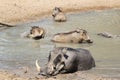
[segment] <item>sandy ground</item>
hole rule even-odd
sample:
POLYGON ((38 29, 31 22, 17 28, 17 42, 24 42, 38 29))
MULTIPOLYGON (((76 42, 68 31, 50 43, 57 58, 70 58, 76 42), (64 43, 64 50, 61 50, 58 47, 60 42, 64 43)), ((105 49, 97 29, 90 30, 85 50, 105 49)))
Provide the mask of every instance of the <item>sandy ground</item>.
POLYGON ((94 9, 98 9, 115 8, 119 8, 120 6, 120 0, 68 0, 70 1, 64 0, 0 0, 0 22, 8 23, 12 24, 16 24, 22 22, 30 21, 33 20, 37 20, 43 17, 51 15, 52 9, 56 6, 62 7, 65 12, 72 11, 89 10, 94 9))
MULTIPOLYGON (((40 20, 38 19, 44 18, 51 15, 52 10, 55 6, 62 7, 63 11, 66 12, 77 11, 94 10, 98 10, 112 8, 120 8, 120 0, 0 0, 0 22, 12 24, 16 24, 25 22, 29 22, 35 20, 40 20)), ((80 75, 79 80, 112 80, 114 79, 103 78, 98 76, 86 73, 75 72, 77 73, 71 74, 59 75, 53 78, 49 78, 46 80, 57 80, 62 80, 61 77, 68 77, 68 80, 72 78, 74 78, 74 80, 78 80, 78 79, 79 78, 75 79, 75 75, 80 75)), ((46 78, 42 78, 36 75, 34 78, 26 78, 7 71, 1 70, 0 71, 0 80, 45 80, 47 79, 46 78)), ((115 78, 114 80, 117 80, 115 78)))
MULTIPOLYGON (((19 75, 17 75, 17 74, 6 71, 0 71, 0 80, 118 80, 120 79, 107 78, 101 77, 97 75, 89 74, 88 73, 84 71, 80 72, 80 71, 74 73, 64 74, 60 74, 56 76, 47 78, 48 77, 42 77, 44 76, 37 75, 33 77, 34 76, 30 77, 26 77, 19 75)), ((28 75, 30 73, 24 73, 24 75, 28 75)))

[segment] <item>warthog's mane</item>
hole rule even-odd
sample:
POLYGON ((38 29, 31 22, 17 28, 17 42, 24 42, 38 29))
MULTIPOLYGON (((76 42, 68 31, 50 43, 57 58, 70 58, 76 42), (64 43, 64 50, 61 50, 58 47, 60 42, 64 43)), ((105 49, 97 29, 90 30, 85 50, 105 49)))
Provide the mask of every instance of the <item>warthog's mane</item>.
POLYGON ((35 30, 37 30, 40 34, 41 30, 45 30, 42 28, 37 26, 33 26, 31 30, 30 31, 31 34, 33 34, 32 31, 35 30))
POLYGON ((84 31, 86 32, 84 33, 88 33, 85 31, 87 30, 79 29, 80 31, 75 30, 73 31, 62 33, 58 33, 54 35, 67 35, 77 32, 75 33, 80 33, 81 30, 84 31))
POLYGON ((80 52, 76 49, 72 48, 68 47, 70 48, 66 47, 57 47, 56 49, 62 50, 65 49, 69 51, 77 51, 80 52))
POLYGON ((54 10, 58 10, 59 12, 63 12, 62 11, 59 7, 55 7, 54 10))

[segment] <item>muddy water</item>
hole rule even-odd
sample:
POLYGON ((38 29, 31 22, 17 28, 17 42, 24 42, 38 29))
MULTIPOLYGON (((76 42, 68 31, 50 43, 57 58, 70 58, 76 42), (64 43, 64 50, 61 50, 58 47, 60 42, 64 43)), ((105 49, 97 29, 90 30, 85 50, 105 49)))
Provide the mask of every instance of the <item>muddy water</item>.
POLYGON ((44 66, 47 61, 48 54, 50 50, 55 46, 53 45, 60 46, 64 46, 76 48, 84 48, 90 50, 92 54, 95 59, 96 63, 96 68, 95 68, 86 72, 90 73, 95 74, 105 77, 120 78, 120 39, 116 38, 112 39, 101 37, 97 35, 96 34, 100 32, 107 32, 118 35, 120 34, 120 11, 119 9, 117 10, 112 10, 96 11, 92 11, 84 12, 73 14, 67 14, 68 21, 64 23, 57 23, 52 20, 52 17, 48 18, 42 20, 29 23, 27 23, 21 24, 16 27, 11 28, 0 31, 0 69, 5 69, 19 73, 23 70, 23 71, 27 69, 30 72, 34 75, 36 75, 35 62, 36 59, 39 59, 39 62, 41 66, 44 66), (92 44, 72 44, 68 43, 64 44, 57 43, 53 43, 49 40, 52 38, 53 34, 60 32, 65 32, 70 31, 75 29, 78 28, 82 28, 87 30, 91 38, 93 39, 94 43, 92 44), (35 26, 33 25, 40 26, 46 29, 47 33, 44 39, 38 40, 36 41, 31 39, 21 38, 20 35, 22 33, 25 31, 29 31, 31 27, 29 26, 35 26))

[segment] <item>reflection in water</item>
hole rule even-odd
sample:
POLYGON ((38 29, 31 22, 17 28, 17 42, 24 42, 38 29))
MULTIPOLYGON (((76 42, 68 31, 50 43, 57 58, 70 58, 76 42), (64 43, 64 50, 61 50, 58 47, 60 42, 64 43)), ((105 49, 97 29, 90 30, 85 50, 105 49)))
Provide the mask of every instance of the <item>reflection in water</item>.
POLYGON ((35 70, 35 66, 34 64, 36 59, 39 59, 40 61, 40 65, 43 66, 47 63, 47 59, 49 52, 54 46, 54 45, 59 46, 63 46, 77 48, 84 48, 90 50, 96 61, 96 68, 88 71, 89 72, 94 74, 98 74, 103 76, 104 77, 113 77, 120 78, 120 39, 111 38, 111 39, 106 38, 95 35, 98 33, 107 31, 105 32, 107 32, 118 35, 120 34, 120 11, 119 9, 117 10, 107 10, 99 12, 92 11, 90 12, 84 12, 73 14, 69 14, 67 15, 68 19, 68 21, 64 23, 58 23, 53 21, 52 18, 49 18, 34 22, 30 23, 23 24, 16 26, 18 27, 13 27, 9 29, 4 30, 0 32, 0 68, 2 69, 6 69, 10 70, 22 68, 27 66, 36 72, 35 70), (92 44, 81 44, 63 43, 65 44, 59 43, 53 43, 49 40, 52 38, 52 35, 58 33, 63 32, 67 32, 73 30, 75 30, 77 27, 82 28, 87 30, 91 38, 93 39, 94 43, 92 44), (21 38, 20 35, 22 32, 27 31, 32 27, 29 26, 33 26, 34 25, 38 26, 39 25, 45 28, 47 32, 47 34, 45 38, 40 40, 35 41, 35 40, 25 38, 21 38))

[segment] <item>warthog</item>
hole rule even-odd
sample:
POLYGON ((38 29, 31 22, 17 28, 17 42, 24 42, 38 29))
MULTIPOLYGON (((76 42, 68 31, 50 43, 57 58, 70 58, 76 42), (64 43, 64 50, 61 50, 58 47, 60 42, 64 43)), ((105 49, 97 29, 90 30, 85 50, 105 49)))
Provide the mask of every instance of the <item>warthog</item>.
POLYGON ((75 49, 67 47, 56 47, 51 51, 50 51, 49 55, 48 62, 45 68, 41 68, 38 64, 38 60, 36 60, 36 64, 37 70, 41 73, 39 73, 40 75, 49 76, 54 76, 61 73, 72 73, 77 71, 88 70, 92 68, 93 67, 95 67, 95 63, 94 59, 91 54, 88 50, 79 48, 80 49, 75 49))
POLYGON ((44 38, 45 34, 45 30, 42 28, 37 26, 33 26, 30 31, 30 32, 27 33, 26 31, 24 34, 22 34, 23 37, 32 38, 36 40, 43 38, 44 38))
POLYGON ((96 34, 102 36, 104 37, 107 38, 120 38, 120 35, 114 35, 107 32, 104 32, 96 34))
POLYGON ((65 22, 66 20, 66 16, 65 15, 59 7, 55 7, 53 10, 53 11, 52 15, 55 21, 58 22, 65 22))
POLYGON ((85 42, 92 43, 93 42, 89 37, 86 30, 80 29, 79 28, 77 29, 76 30, 64 33, 59 33, 54 35, 51 41, 55 42, 66 43, 80 43, 85 42))

